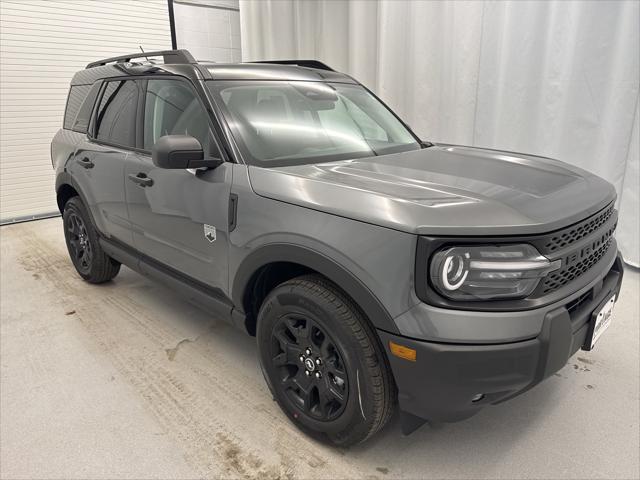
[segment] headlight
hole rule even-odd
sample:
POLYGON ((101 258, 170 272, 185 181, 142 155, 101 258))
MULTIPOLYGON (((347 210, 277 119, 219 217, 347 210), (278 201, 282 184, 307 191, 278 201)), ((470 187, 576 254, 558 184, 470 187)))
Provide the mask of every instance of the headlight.
POLYGON ((514 245, 470 246, 459 246, 446 248, 433 255, 429 270, 431 283, 441 295, 453 300, 463 300, 472 301, 496 299, 513 299, 526 297, 534 291, 541 278, 551 271, 560 268, 560 260, 551 262, 528 243, 514 245))

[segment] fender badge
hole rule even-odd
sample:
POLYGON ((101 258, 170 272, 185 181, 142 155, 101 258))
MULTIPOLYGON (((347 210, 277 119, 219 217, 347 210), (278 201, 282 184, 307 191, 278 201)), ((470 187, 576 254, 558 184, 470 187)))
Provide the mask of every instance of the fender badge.
POLYGON ((216 239, 216 227, 210 225, 204 224, 204 235, 207 240, 211 243, 213 243, 216 239))

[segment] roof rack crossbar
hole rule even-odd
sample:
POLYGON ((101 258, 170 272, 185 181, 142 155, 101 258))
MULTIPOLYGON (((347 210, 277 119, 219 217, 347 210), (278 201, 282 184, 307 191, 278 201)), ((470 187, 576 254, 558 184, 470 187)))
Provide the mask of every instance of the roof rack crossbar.
POLYGON ((162 56, 163 58, 164 64, 193 64, 197 63, 188 50, 184 49, 177 50, 171 50, 148 52, 138 52, 133 54, 109 58, 89 63, 86 67, 86 69, 105 65, 109 63, 119 63, 128 62, 135 58, 154 57, 162 56))
POLYGON ((302 67, 312 68, 331 71, 336 71, 324 63, 317 60, 267 60, 265 61, 255 61, 250 63, 278 64, 285 65, 296 65, 302 67))

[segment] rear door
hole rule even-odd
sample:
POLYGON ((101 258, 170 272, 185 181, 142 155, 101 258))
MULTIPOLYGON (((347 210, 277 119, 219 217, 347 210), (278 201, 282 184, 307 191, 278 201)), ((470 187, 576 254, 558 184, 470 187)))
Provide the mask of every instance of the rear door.
POLYGON ((207 158, 220 158, 221 154, 211 128, 211 119, 193 85, 185 79, 173 77, 149 79, 143 87, 145 92, 140 108, 141 150, 130 154, 127 160, 125 180, 129 217, 132 223, 134 244, 141 253, 187 276, 223 291, 227 291, 229 200, 232 177, 231 163, 225 163, 213 170, 161 169, 154 166, 151 157, 151 148, 161 136, 173 134, 188 134, 199 140, 207 158))
POLYGON ((81 188, 99 230, 107 236, 112 237, 129 245, 133 245, 133 240, 125 201, 124 178, 125 160, 136 144, 136 122, 137 106, 140 95, 140 86, 137 81, 129 80, 106 81, 103 86, 99 102, 95 111, 94 124, 90 127, 88 137, 78 145, 74 160, 69 164, 72 175, 81 188))

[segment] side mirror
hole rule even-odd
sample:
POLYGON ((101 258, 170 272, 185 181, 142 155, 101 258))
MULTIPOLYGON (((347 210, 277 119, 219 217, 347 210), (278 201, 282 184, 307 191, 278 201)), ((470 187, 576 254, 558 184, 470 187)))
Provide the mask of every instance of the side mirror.
POLYGON ((152 158, 154 165, 160 168, 167 169, 177 169, 200 168, 206 167, 211 168, 215 168, 223 163, 223 159, 204 159, 204 153, 201 144, 196 138, 186 135, 167 135, 159 138, 152 149, 152 158))

